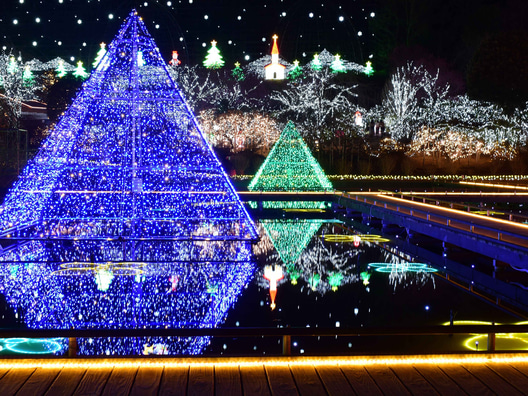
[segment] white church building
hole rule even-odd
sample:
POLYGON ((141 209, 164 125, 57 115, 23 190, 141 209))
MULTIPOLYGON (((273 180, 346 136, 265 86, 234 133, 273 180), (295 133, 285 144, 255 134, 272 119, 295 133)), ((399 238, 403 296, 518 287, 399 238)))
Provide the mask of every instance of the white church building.
POLYGON ((272 62, 264 67, 265 71, 265 80, 285 80, 285 71, 286 67, 279 63, 279 54, 277 42, 278 37, 279 36, 275 35, 272 37, 274 41, 271 54, 272 58, 272 62))

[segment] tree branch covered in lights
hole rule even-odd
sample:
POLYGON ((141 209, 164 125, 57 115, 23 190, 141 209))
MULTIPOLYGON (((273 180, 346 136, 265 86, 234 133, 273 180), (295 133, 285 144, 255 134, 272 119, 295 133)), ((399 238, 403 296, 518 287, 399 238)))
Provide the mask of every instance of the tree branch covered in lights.
POLYGON ((284 121, 291 120, 297 124, 305 137, 311 140, 320 139, 327 130, 331 130, 336 121, 344 114, 350 115, 355 109, 352 101, 357 95, 354 91, 357 86, 346 86, 339 84, 335 81, 336 75, 327 65, 320 70, 314 70, 308 65, 303 68, 303 77, 286 83, 286 88, 272 91, 270 95, 270 105, 274 108, 274 112, 278 118, 284 121), (273 101, 278 106, 276 110, 273 101))
POLYGON ((512 159, 517 153, 518 148, 526 145, 528 136, 527 121, 528 108, 518 108, 511 114, 507 114, 502 107, 492 103, 472 100, 465 95, 449 98, 449 86, 438 84, 438 72, 433 76, 422 66, 415 66, 411 63, 397 69, 391 77, 385 93, 382 106, 369 110, 371 119, 383 119, 391 137, 395 140, 406 140, 410 142, 406 151, 410 155, 434 155, 456 160, 474 155, 489 155, 493 158, 502 159, 512 159))
POLYGON ((257 113, 236 111, 232 111, 216 115, 212 110, 200 112, 200 122, 205 136, 210 144, 216 147, 228 148, 230 152, 235 153, 245 150, 267 153, 280 136, 280 130, 275 120, 267 115, 257 113))
POLYGON ((0 102, 2 102, 5 108, 4 112, 7 116, 7 127, 12 128, 19 128, 18 122, 22 112, 22 101, 27 100, 32 100, 36 99, 36 91, 39 89, 37 81, 28 81, 28 73, 34 74, 29 62, 23 63, 20 58, 16 58, 11 54, 3 51, 0 55, 0 91, 4 96, 0 97, 0 102))

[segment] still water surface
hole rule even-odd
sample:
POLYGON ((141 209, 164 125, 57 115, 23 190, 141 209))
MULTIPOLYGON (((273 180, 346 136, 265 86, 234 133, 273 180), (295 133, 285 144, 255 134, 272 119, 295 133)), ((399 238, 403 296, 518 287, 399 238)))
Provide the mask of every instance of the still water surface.
MULTIPOLYGON (((435 268, 398 250, 395 236, 365 234, 337 220, 321 219, 280 219, 258 219, 260 239, 253 247, 254 261, 208 262, 46 263, 30 262, 2 264, 0 275, 0 289, 4 302, 1 314, 3 327, 96 329, 189 327, 312 327, 327 328, 441 325, 454 321, 478 321, 515 324, 519 318, 446 281, 442 276, 442 267, 435 268)), ((192 354, 281 354, 281 340, 277 338, 248 338, 232 339, 143 337, 139 338, 78 338, 79 355, 192 354)), ((475 347, 478 340, 465 336, 392 337, 292 337, 292 354, 408 353, 457 351, 475 347)), ((2 353, 67 353, 67 339, 32 340, 11 339, 1 341, 2 353)), ((35 251, 46 248, 26 245, 20 248, 35 251)))

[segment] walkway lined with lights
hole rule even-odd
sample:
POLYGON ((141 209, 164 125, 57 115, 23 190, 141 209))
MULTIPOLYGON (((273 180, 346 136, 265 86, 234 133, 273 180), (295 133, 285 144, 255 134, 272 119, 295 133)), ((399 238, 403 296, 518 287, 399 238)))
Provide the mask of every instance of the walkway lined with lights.
POLYGON ((0 360, 0 389, 3 396, 18 394, 25 395, 189 395, 338 395, 408 395, 439 394, 443 395, 464 394, 475 395, 500 394, 517 395, 528 394, 528 356, 523 354, 473 354, 468 355, 387 356, 351 357, 334 358, 330 357, 312 358, 178 358, 56 359, 0 360))

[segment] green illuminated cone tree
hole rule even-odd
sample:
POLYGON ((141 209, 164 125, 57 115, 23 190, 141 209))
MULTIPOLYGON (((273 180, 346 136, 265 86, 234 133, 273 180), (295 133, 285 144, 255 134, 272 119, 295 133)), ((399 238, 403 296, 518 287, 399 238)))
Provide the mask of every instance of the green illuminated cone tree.
POLYGON ((270 153, 258 171, 248 187, 250 191, 332 191, 333 187, 330 181, 293 124, 293 122, 289 121, 282 133, 279 139, 275 144, 270 153))

